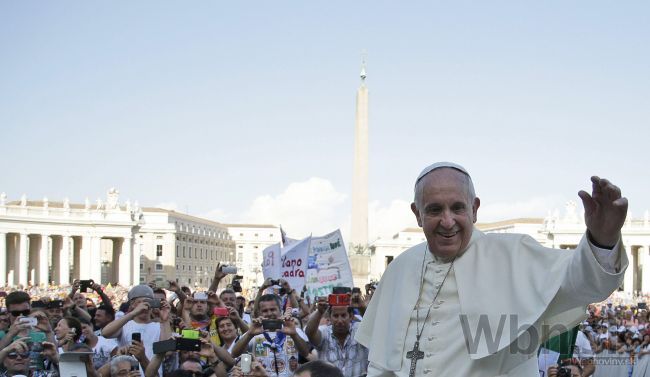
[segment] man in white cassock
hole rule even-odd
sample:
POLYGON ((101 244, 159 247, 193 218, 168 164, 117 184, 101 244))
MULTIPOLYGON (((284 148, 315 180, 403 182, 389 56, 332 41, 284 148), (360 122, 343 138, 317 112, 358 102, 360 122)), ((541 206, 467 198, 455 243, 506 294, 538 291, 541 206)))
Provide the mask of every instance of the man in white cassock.
POLYGON ((474 228, 480 201, 476 196, 471 178, 465 169, 457 164, 444 162, 434 164, 424 169, 416 181, 414 202, 411 207, 426 237, 426 242, 406 250, 388 266, 370 303, 356 336, 357 341, 369 348, 368 376, 490 377, 495 376, 538 377, 537 347, 547 339, 570 329, 586 318, 586 307, 589 303, 602 301, 621 285, 628 263, 621 241, 621 231, 627 212, 627 199, 621 196, 620 189, 604 178, 592 177, 592 193, 578 192, 585 208, 586 232, 576 249, 560 250, 545 248, 528 236, 513 234, 485 234, 474 228))

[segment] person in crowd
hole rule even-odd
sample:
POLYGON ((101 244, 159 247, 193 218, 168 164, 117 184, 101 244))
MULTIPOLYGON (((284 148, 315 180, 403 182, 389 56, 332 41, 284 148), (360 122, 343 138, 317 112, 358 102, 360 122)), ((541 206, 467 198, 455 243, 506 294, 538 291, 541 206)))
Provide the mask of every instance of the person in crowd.
POLYGON ((358 377, 366 374, 368 365, 368 349, 356 341, 354 337, 358 328, 359 322, 352 322, 354 316, 352 307, 346 305, 336 306, 329 306, 326 297, 321 297, 317 303, 317 310, 313 312, 308 321, 305 331, 310 342, 318 352, 319 359, 331 363, 341 370, 344 377, 358 377), (328 309, 330 314, 330 326, 319 327, 322 316, 328 309))
POLYGON ((107 304, 103 303, 96 308, 93 319, 94 327, 96 335, 100 335, 101 330, 109 323, 115 320, 115 309, 111 306, 107 304))
POLYGON ((138 369, 138 361, 134 357, 126 355, 121 355, 111 359, 110 364, 110 377, 140 377, 141 375, 138 369))
POLYGON ((260 317, 253 320, 249 329, 236 343, 232 351, 233 357, 237 357, 247 350, 266 367, 267 372, 278 377, 287 377, 292 375, 288 364, 291 357, 298 358, 298 354, 306 359, 311 351, 306 336, 302 330, 296 327, 290 315, 282 315, 280 298, 272 293, 259 297, 260 317))
POLYGON ((568 364, 563 364, 559 366, 553 366, 549 367, 547 375, 549 377, 564 377, 568 372, 570 377, 584 377, 583 370, 581 366, 577 364, 567 363, 568 364), (560 369, 565 369, 566 371, 564 375, 560 375, 560 369))
POLYGON ((321 360, 315 360, 304 364, 297 369, 293 377, 343 377, 342 371, 335 366, 325 361, 321 360))
POLYGON ((93 364, 95 369, 98 369, 105 365, 116 352, 118 347, 117 341, 114 339, 108 339, 100 335, 97 335, 91 322, 80 320, 82 329, 81 332, 84 338, 84 342, 90 349, 93 353, 93 364))
POLYGON ((62 352, 68 352, 72 346, 74 346, 79 340, 82 334, 82 328, 80 320, 76 318, 72 317, 65 317, 61 319, 54 330, 55 335, 58 342, 58 346, 62 352))
POLYGON ((248 330, 248 324, 250 321, 250 316, 248 316, 248 323, 242 318, 243 309, 239 304, 238 306, 237 297, 235 291, 231 289, 225 289, 218 295, 221 301, 229 311, 232 321, 243 334, 248 330))
POLYGON ((221 346, 226 349, 230 353, 232 353, 232 350, 235 344, 239 339, 240 337, 235 326, 231 317, 219 317, 216 321, 217 331, 221 342, 221 346))
POLYGON ((102 329, 101 334, 107 338, 117 338, 118 346, 130 346, 138 337, 144 346, 146 357, 150 360, 153 356, 153 343, 159 341, 171 338, 171 327, 169 315, 170 309, 169 305, 165 301, 160 309, 160 322, 153 322, 151 315, 151 303, 154 299, 153 290, 147 285, 138 285, 131 288, 128 294, 129 306, 129 312, 122 317, 108 324, 102 329))

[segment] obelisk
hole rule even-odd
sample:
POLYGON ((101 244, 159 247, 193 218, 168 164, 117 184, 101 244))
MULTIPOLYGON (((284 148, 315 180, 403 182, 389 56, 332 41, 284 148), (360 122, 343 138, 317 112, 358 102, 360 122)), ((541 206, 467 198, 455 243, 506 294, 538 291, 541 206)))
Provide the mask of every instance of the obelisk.
POLYGON ((361 81, 360 86, 357 92, 356 101, 355 141, 354 146, 354 164, 352 196, 351 238, 350 238, 352 253, 363 251, 367 247, 368 241, 368 90, 365 84, 366 74, 365 59, 363 59, 360 77, 361 81))

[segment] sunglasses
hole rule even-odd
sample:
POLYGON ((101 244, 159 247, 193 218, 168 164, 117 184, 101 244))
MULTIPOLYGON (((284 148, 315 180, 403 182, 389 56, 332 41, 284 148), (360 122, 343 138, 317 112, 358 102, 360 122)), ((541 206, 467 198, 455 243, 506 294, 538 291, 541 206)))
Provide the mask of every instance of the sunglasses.
POLYGON ((29 353, 20 353, 12 352, 7 355, 7 357, 10 359, 16 359, 19 357, 22 359, 28 359, 29 357, 29 353))
POLYGON ((15 310, 10 311, 10 314, 15 317, 24 316, 28 316, 31 314, 31 310, 30 309, 26 309, 26 310, 19 311, 15 310))

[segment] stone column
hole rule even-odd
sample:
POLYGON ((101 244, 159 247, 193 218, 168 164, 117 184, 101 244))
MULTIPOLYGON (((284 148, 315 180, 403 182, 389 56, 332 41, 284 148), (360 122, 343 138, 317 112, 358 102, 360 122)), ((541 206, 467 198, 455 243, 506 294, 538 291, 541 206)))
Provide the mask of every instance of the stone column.
POLYGON ((140 284, 140 268, 141 244, 137 242, 133 242, 133 249, 131 267, 133 272, 132 275, 132 285, 136 285, 140 284))
POLYGON ((79 279, 84 280, 91 279, 91 271, 90 267, 91 255, 91 242, 92 238, 86 235, 82 237, 82 241, 81 248, 79 254, 79 279))
POLYGON ((630 245, 625 245, 625 250, 629 263, 629 265, 625 273, 624 280, 624 292, 631 294, 633 293, 634 269, 634 260, 632 252, 633 247, 630 245))
POLYGON ((41 234, 41 245, 39 257, 38 276, 38 284, 40 285, 47 286, 49 283, 49 260, 48 256, 49 250, 49 235, 45 234, 41 234))
POLYGON ((120 285, 127 287, 133 284, 135 284, 132 280, 131 272, 132 268, 132 237, 122 238, 121 248, 118 260, 119 266, 119 276, 118 280, 120 285))
POLYGON ((18 265, 18 282, 24 287, 26 287, 28 283, 28 235, 25 233, 21 233, 19 242, 18 265))
POLYGON ((0 233, 0 286, 4 286, 7 285, 7 247, 6 249, 7 242, 6 233, 0 233))
POLYGON ((641 275, 641 284, 640 291, 644 293, 650 293, 650 255, 648 246, 641 246, 638 250, 638 255, 640 260, 642 277, 641 275))
POLYGON ((71 241, 71 237, 65 234, 62 238, 62 242, 59 259, 59 284, 66 285, 70 283, 70 267, 71 263, 70 259, 71 241))
POLYGON ((90 250, 90 268, 89 270, 91 279, 98 283, 101 283, 101 247, 101 237, 92 237, 91 245, 90 250))

